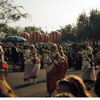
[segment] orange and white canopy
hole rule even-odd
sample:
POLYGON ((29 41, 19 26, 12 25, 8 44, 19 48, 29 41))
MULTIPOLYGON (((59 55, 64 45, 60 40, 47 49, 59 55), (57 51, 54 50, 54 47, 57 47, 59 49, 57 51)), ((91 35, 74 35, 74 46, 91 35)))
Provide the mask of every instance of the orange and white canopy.
POLYGON ((42 34, 39 32, 32 32, 30 35, 30 40, 33 42, 41 42, 42 40, 42 34))
POLYGON ((58 42, 61 38, 61 33, 59 32, 54 31, 49 34, 49 39, 50 41, 55 43, 58 42))
POLYGON ((30 39, 30 35, 26 32, 24 32, 20 34, 20 36, 28 40, 30 39))

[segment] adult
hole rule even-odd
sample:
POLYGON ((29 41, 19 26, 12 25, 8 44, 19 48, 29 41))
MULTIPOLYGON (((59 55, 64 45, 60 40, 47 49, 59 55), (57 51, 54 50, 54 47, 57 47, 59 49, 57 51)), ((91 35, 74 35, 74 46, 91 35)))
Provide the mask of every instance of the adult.
POLYGON ((99 98, 100 96, 100 47, 98 48, 99 50, 97 54, 98 62, 99 68, 96 78, 95 86, 94 87, 94 91, 99 98))
POLYGON ((37 55, 37 51, 34 45, 32 44, 30 48, 31 52, 31 59, 33 63, 32 71, 31 78, 33 78, 34 83, 36 83, 39 72, 40 68, 40 60, 38 56, 37 55))
POLYGON ((99 71, 97 75, 96 80, 94 87, 94 91, 97 96, 100 97, 100 69, 99 67, 99 71))
POLYGON ((24 55, 25 59, 24 66, 25 66, 24 71, 24 81, 27 81, 30 85, 30 79, 33 79, 34 83, 36 83, 36 78, 37 78, 40 67, 40 60, 37 56, 35 47, 33 46, 35 45, 31 45, 30 49, 28 45, 27 45, 24 55))
POLYGON ((7 63, 4 59, 4 51, 2 47, 2 45, 0 45, 0 79, 7 79, 7 75, 8 67, 7 63))
POLYGON ((51 49, 51 53, 48 52, 47 55, 46 53, 43 60, 44 68, 46 68, 46 81, 47 85, 46 83, 47 87, 47 96, 52 96, 53 93, 56 87, 57 82, 60 78, 61 79, 65 77, 65 73, 67 72, 63 72, 64 67, 66 70, 67 66, 68 68, 67 63, 64 57, 62 57, 58 51, 58 48, 56 44, 52 44, 51 49))
POLYGON ((61 93, 65 92, 71 94, 75 97, 91 97, 91 95, 87 90, 85 85, 82 79, 79 77, 75 75, 70 75, 64 78, 65 79, 60 80, 57 82, 56 91, 57 93, 61 93))
POLYGON ((84 82, 87 83, 88 87, 89 86, 88 88, 90 89, 90 85, 90 84, 94 84, 94 83, 96 79, 95 72, 95 68, 93 64, 93 60, 92 49, 89 45, 86 49, 85 47, 85 50, 82 51, 82 69, 83 73, 82 77, 84 82))
POLYGON ((64 52, 63 47, 61 46, 59 46, 59 49, 58 47, 60 55, 63 56, 68 62, 68 59, 64 52))
POLYGON ((13 71, 17 70, 16 69, 16 66, 19 60, 19 52, 17 48, 17 44, 13 44, 15 45, 11 48, 12 58, 13 67, 13 71))

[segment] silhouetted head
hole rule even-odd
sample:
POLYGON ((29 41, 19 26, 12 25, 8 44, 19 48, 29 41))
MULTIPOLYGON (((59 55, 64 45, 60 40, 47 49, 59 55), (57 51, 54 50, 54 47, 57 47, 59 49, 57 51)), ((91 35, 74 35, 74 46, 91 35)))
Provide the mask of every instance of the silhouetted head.
POLYGON ((72 94, 76 97, 91 97, 87 90, 85 85, 82 79, 79 77, 75 75, 69 75, 69 76, 59 81, 58 81, 56 89, 58 93, 64 92, 68 92, 72 94))

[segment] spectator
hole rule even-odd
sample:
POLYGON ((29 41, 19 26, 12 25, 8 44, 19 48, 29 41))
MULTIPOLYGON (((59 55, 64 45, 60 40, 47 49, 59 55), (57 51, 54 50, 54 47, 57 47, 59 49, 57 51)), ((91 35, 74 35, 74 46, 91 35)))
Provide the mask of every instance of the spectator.
POLYGON ((15 43, 14 45, 11 49, 12 55, 13 69, 14 72, 16 70, 16 66, 19 60, 19 53, 17 47, 17 45, 15 43))
POLYGON ((75 75, 69 75, 69 76, 59 81, 58 81, 56 89, 57 93, 68 92, 66 93, 71 93, 73 96, 78 97, 91 97, 91 96, 87 90, 85 85, 82 80, 82 79, 75 75))
POLYGON ((100 96, 100 68, 99 66, 99 71, 96 78, 97 78, 95 83, 94 90, 94 91, 99 98, 100 96))

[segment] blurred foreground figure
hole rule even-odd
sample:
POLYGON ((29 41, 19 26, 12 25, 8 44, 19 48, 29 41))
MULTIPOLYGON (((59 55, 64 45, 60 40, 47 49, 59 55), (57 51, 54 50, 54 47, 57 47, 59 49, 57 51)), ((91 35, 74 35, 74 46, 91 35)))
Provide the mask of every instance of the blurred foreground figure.
POLYGON ((82 80, 82 79, 75 75, 69 75, 69 76, 63 79, 58 81, 56 88, 56 92, 59 93, 66 92, 64 93, 69 93, 70 95, 70 92, 73 96, 78 97, 91 97, 91 96, 87 90, 85 85, 82 80))
POLYGON ((99 68, 96 78, 95 86, 94 87, 94 91, 99 98, 100 96, 100 46, 99 48, 99 52, 98 50, 97 56, 98 60, 99 68))
POLYGON ((13 91, 6 81, 7 80, 1 80, 0 78, 0 97, 17 97, 14 93, 13 91))
POLYGON ((94 91, 99 98, 100 96, 100 65, 99 67, 99 71, 96 78, 97 78, 95 83, 94 90, 94 91))
POLYGON ((74 97, 71 93, 67 93, 64 92, 57 94, 53 97, 74 97))

